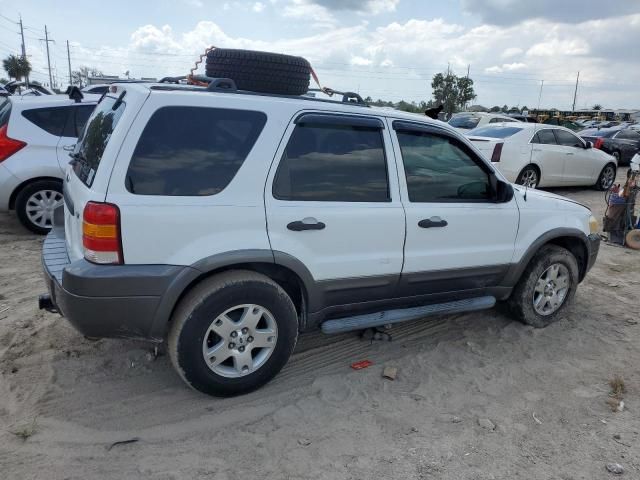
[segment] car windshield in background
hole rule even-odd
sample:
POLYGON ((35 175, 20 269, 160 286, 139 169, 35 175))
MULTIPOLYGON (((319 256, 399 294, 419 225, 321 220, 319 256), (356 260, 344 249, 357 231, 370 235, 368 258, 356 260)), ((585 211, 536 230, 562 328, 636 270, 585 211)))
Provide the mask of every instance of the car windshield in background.
POLYGON ((610 138, 614 136, 620 129, 587 129, 579 132, 579 136, 597 137, 610 138))
POLYGON ((507 127, 487 126, 474 129, 465 135, 483 137, 500 138, 502 139, 507 138, 523 130, 522 128, 516 127, 507 127))
POLYGON ((478 124, 481 118, 475 116, 467 115, 454 115, 448 122, 452 127, 466 129, 471 129, 475 128, 478 124))
POLYGON ((102 101, 98 104, 88 121, 88 125, 84 130, 82 136, 79 140, 75 151, 72 155, 76 162, 74 165, 74 171, 81 181, 90 187, 103 154, 111 135, 123 113, 125 108, 125 103, 121 100, 111 97, 104 97, 102 101))

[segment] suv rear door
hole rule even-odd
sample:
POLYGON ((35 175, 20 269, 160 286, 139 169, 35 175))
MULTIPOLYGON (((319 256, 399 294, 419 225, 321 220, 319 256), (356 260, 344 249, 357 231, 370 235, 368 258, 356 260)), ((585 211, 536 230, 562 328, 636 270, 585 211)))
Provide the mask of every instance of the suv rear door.
POLYGON ((432 125, 395 120, 392 124, 394 131, 393 140, 396 154, 402 199, 406 213, 407 231, 404 252, 404 264, 399 288, 401 296, 441 294, 445 295, 498 285, 512 260, 520 213, 514 198, 505 203, 496 203, 491 199, 489 175, 493 170, 464 142, 448 130, 432 125))
POLYGON ((287 130, 269 174, 265 194, 269 239, 276 258, 289 255, 306 266, 318 287, 324 306, 350 304, 393 297, 403 260, 402 248, 405 234, 405 218, 400 198, 389 133, 381 118, 308 112, 300 114, 287 130))

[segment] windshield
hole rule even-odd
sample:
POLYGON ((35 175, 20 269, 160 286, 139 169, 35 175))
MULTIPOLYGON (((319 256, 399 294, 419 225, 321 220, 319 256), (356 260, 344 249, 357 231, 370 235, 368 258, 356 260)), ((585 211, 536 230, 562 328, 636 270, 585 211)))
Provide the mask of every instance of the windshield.
POLYGON ((478 124, 481 118, 475 116, 467 115, 454 115, 448 122, 452 127, 466 129, 471 129, 475 128, 478 124))
POLYGON ((125 108, 125 103, 121 100, 111 97, 104 97, 96 107, 79 139, 72 156, 75 161, 74 166, 74 171, 80 180, 84 182, 87 186, 91 186, 92 182, 112 133, 123 113, 125 108))
POLYGON ((579 132, 579 135, 582 136, 597 137, 610 138, 614 135, 621 130, 615 129, 617 130, 597 129, 587 129, 579 132))
POLYGON ((486 126, 484 127, 476 128, 464 135, 498 138, 507 138, 523 130, 519 127, 510 127, 486 126))

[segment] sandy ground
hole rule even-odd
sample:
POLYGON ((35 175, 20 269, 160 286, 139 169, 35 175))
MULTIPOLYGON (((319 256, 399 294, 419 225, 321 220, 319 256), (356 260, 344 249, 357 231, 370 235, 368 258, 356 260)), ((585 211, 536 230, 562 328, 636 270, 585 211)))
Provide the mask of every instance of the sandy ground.
MULTIPOLYGON (((233 399, 214 399, 187 389, 170 367, 166 354, 154 359, 147 344, 129 341, 87 341, 58 316, 37 310, 36 296, 44 291, 39 259, 41 239, 26 233, 12 214, 0 216, 0 480, 125 478, 180 479, 194 478, 327 479, 602 479, 614 476, 605 470, 605 464, 616 461, 626 468, 622 478, 640 478, 640 331, 639 319, 640 253, 604 244, 598 262, 581 287, 573 304, 556 324, 538 331, 515 322, 497 311, 443 317, 405 324, 392 330, 393 342, 361 341, 356 333, 332 338, 316 334, 303 336, 289 365, 273 382, 253 394, 233 399), (614 413, 606 403, 614 373, 625 380, 624 411, 614 413), (384 365, 400 369, 395 382, 381 378, 384 365), (352 371, 350 363, 367 358, 375 364, 366 370, 352 371), (135 437, 136 442, 109 446, 135 437)), ((604 208, 602 194, 585 188, 555 191, 591 205, 600 217, 604 208)))

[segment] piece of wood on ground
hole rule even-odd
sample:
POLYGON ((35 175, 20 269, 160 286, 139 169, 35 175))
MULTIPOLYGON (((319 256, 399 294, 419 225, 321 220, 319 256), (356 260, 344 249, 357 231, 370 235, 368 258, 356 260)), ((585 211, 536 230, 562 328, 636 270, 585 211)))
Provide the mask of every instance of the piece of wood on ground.
POLYGON ((384 368, 382 375, 383 377, 392 381, 396 379, 397 375, 397 368, 388 366, 384 368))

